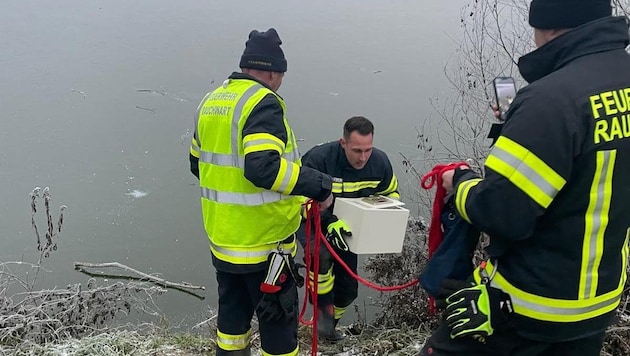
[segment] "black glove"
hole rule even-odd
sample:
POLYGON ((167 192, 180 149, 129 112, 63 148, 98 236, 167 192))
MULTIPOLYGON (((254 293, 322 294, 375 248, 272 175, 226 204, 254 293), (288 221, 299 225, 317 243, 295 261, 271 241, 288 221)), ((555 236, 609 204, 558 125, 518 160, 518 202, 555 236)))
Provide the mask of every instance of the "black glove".
POLYGON ((333 214, 328 210, 324 210, 321 215, 322 230, 327 232, 326 237, 330 244, 336 248, 341 251, 349 251, 349 248, 345 240, 346 237, 352 236, 350 229, 344 221, 340 220, 333 214))
POLYGON ((298 298, 296 284, 303 284, 304 279, 299 274, 291 255, 274 252, 269 255, 267 273, 264 281, 261 283, 260 288, 263 294, 257 308, 259 318, 268 321, 278 321, 282 319, 290 320, 295 317, 297 309, 298 298))
POLYGON ((450 337, 455 338, 465 336, 480 336, 485 337, 493 334, 495 329, 504 327, 509 324, 513 310, 510 296, 499 289, 487 286, 486 284, 481 284, 460 290, 447 298, 448 305, 445 311, 445 318, 448 325, 451 328, 450 337))
MULTIPOLYGON (((305 280, 304 276, 300 273, 300 269, 306 269, 306 265, 301 263, 292 263, 293 266, 292 269, 293 274, 292 275, 296 284, 298 288, 300 288, 304 286, 305 280)), ((291 256, 291 261, 293 261, 293 259, 291 256)))
POLYGON ((269 322, 275 322, 283 320, 290 321, 297 317, 298 297, 297 287, 291 283, 291 287, 287 287, 276 293, 264 293, 257 307, 258 317, 261 320, 269 322))
POLYGON ((352 236, 350 229, 345 222, 341 220, 338 220, 328 225, 327 230, 328 231, 327 238, 331 245, 338 249, 342 251, 349 251, 349 248, 344 238, 352 236))
POLYGON ((462 289, 474 286, 475 284, 474 282, 465 280, 444 279, 441 284, 435 296, 435 304, 437 309, 442 310, 446 308, 447 304, 446 299, 453 294, 458 291, 462 289))

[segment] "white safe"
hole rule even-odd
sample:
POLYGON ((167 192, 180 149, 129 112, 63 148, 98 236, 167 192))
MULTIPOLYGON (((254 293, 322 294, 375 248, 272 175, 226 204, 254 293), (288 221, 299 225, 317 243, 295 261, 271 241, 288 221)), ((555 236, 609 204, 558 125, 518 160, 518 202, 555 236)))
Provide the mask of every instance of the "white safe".
POLYGON ((335 203, 333 213, 347 224, 351 230, 352 236, 346 238, 349 249, 356 254, 400 253, 402 249, 410 210, 403 208, 404 203, 384 196, 373 196, 364 198, 335 198, 335 203))

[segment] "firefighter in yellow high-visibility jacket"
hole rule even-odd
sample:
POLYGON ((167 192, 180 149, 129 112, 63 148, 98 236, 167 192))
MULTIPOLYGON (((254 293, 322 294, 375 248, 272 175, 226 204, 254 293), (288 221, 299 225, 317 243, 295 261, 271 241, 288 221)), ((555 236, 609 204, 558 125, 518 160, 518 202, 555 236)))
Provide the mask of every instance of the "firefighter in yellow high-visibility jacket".
POLYGON ((219 299, 217 341, 217 355, 250 355, 251 316, 257 312, 263 355, 297 355, 298 298, 296 285, 302 282, 293 264, 293 257, 297 250, 295 233, 300 224, 302 196, 313 198, 325 209, 332 203, 332 177, 311 168, 301 166, 296 138, 289 124, 283 99, 276 93, 282 82, 287 65, 277 31, 272 28, 264 32, 254 31, 250 33, 240 63, 241 73, 234 73, 219 87, 205 96, 197 110, 195 130, 190 151, 191 172, 199 178, 201 190, 201 203, 204 226, 209 238, 213 264, 216 270, 219 299))

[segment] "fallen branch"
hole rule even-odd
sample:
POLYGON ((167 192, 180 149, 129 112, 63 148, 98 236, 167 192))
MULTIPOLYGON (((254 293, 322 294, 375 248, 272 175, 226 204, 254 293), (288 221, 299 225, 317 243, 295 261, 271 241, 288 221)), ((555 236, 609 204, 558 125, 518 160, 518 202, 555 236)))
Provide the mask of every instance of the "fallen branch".
MULTIPOLYGON (((86 275, 93 278, 100 278, 106 280, 111 280, 132 281, 143 282, 154 283, 147 280, 140 276, 123 275, 119 273, 103 273, 102 271, 94 270, 94 271, 82 268, 78 268, 77 271, 86 275)), ((179 291, 192 296, 198 299, 203 300, 205 299, 205 295, 199 294, 200 292, 184 288, 174 287, 168 287, 171 289, 179 291)))
POLYGON ((163 286, 168 287, 191 289, 198 289, 205 290, 205 286, 199 286, 191 284, 187 282, 177 283, 171 282, 158 277, 153 276, 139 271, 117 262, 97 263, 78 262, 74 262, 75 269, 90 268, 111 268, 111 267, 123 269, 132 273, 139 275, 145 279, 154 282, 163 286))

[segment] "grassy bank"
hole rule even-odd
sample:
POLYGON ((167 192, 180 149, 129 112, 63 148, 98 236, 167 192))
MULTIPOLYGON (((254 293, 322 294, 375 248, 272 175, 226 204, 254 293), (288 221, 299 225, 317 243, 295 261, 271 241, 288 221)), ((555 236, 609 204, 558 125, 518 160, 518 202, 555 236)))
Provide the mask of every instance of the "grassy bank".
MULTIPOLYGON (((0 355, 64 356, 69 355, 111 356, 118 355, 214 355, 216 327, 210 322, 188 333, 176 333, 151 324, 129 325, 115 329, 110 326, 133 311, 160 316, 152 301, 166 290, 146 281, 105 283, 92 279, 85 286, 71 285, 64 289, 34 290, 34 282, 37 278, 26 279, 20 271, 24 270, 26 277, 29 271, 40 272, 41 263, 56 246, 56 234, 61 228, 52 229, 52 218, 48 214, 49 230, 39 249, 42 255, 37 263, 9 262, 0 263, 0 355), (11 287, 25 290, 19 293, 11 293, 11 287)), ((395 292, 381 294, 377 301, 380 311, 373 322, 367 325, 359 319, 355 324, 345 327, 346 339, 336 344, 319 343, 320 355, 417 355, 430 331, 436 324, 436 317, 428 313, 427 296, 421 288, 416 286, 395 292)), ((413 219, 409 222, 403 253, 371 256, 365 263, 366 276, 375 283, 383 285, 399 285, 416 278, 427 261, 427 225, 413 219)), ((628 280, 618 313, 619 321, 609 330, 602 355, 630 356, 630 280, 628 280)), ((301 355, 310 355, 312 329, 303 325, 299 331, 301 355)), ((260 355, 258 331, 255 325, 252 337, 252 355, 260 355)))
MULTIPOLYGON (((157 330, 148 331, 119 330, 79 339, 69 339, 62 342, 41 345, 26 343, 14 348, 0 348, 0 355, 35 356, 65 356, 69 355, 90 356, 141 355, 165 356, 202 355, 214 355, 215 349, 214 337, 210 333, 205 335, 193 334, 172 334, 161 332, 157 330)), ((405 355, 417 355, 427 334, 427 330, 421 328, 417 329, 371 329, 365 330, 359 335, 349 335, 346 340, 336 344, 320 343, 318 348, 321 355, 384 355, 388 354, 405 355)), ((311 341, 310 335, 311 329, 307 327, 300 327, 300 355, 310 355, 311 341)), ((254 332, 252 355, 261 355, 258 334, 254 332)))
MULTIPOLYGON (((15 348, 0 347, 0 355, 33 356, 66 356, 70 355, 87 356, 149 355, 156 356, 215 355, 214 337, 209 333, 204 335, 196 334, 172 334, 155 329, 151 331, 118 330, 79 339, 69 339, 62 342, 41 345, 25 343, 15 348)), ((368 327, 359 335, 351 335, 338 344, 319 343, 318 350, 320 355, 352 356, 357 355, 417 355, 430 331, 427 327, 411 328, 378 328, 368 327)), ((630 325, 611 327, 601 356, 619 356, 630 355, 630 325)), ((310 355, 311 340, 309 327, 300 327, 300 355, 310 355)), ((252 355, 261 355, 258 334, 254 332, 252 355)))

